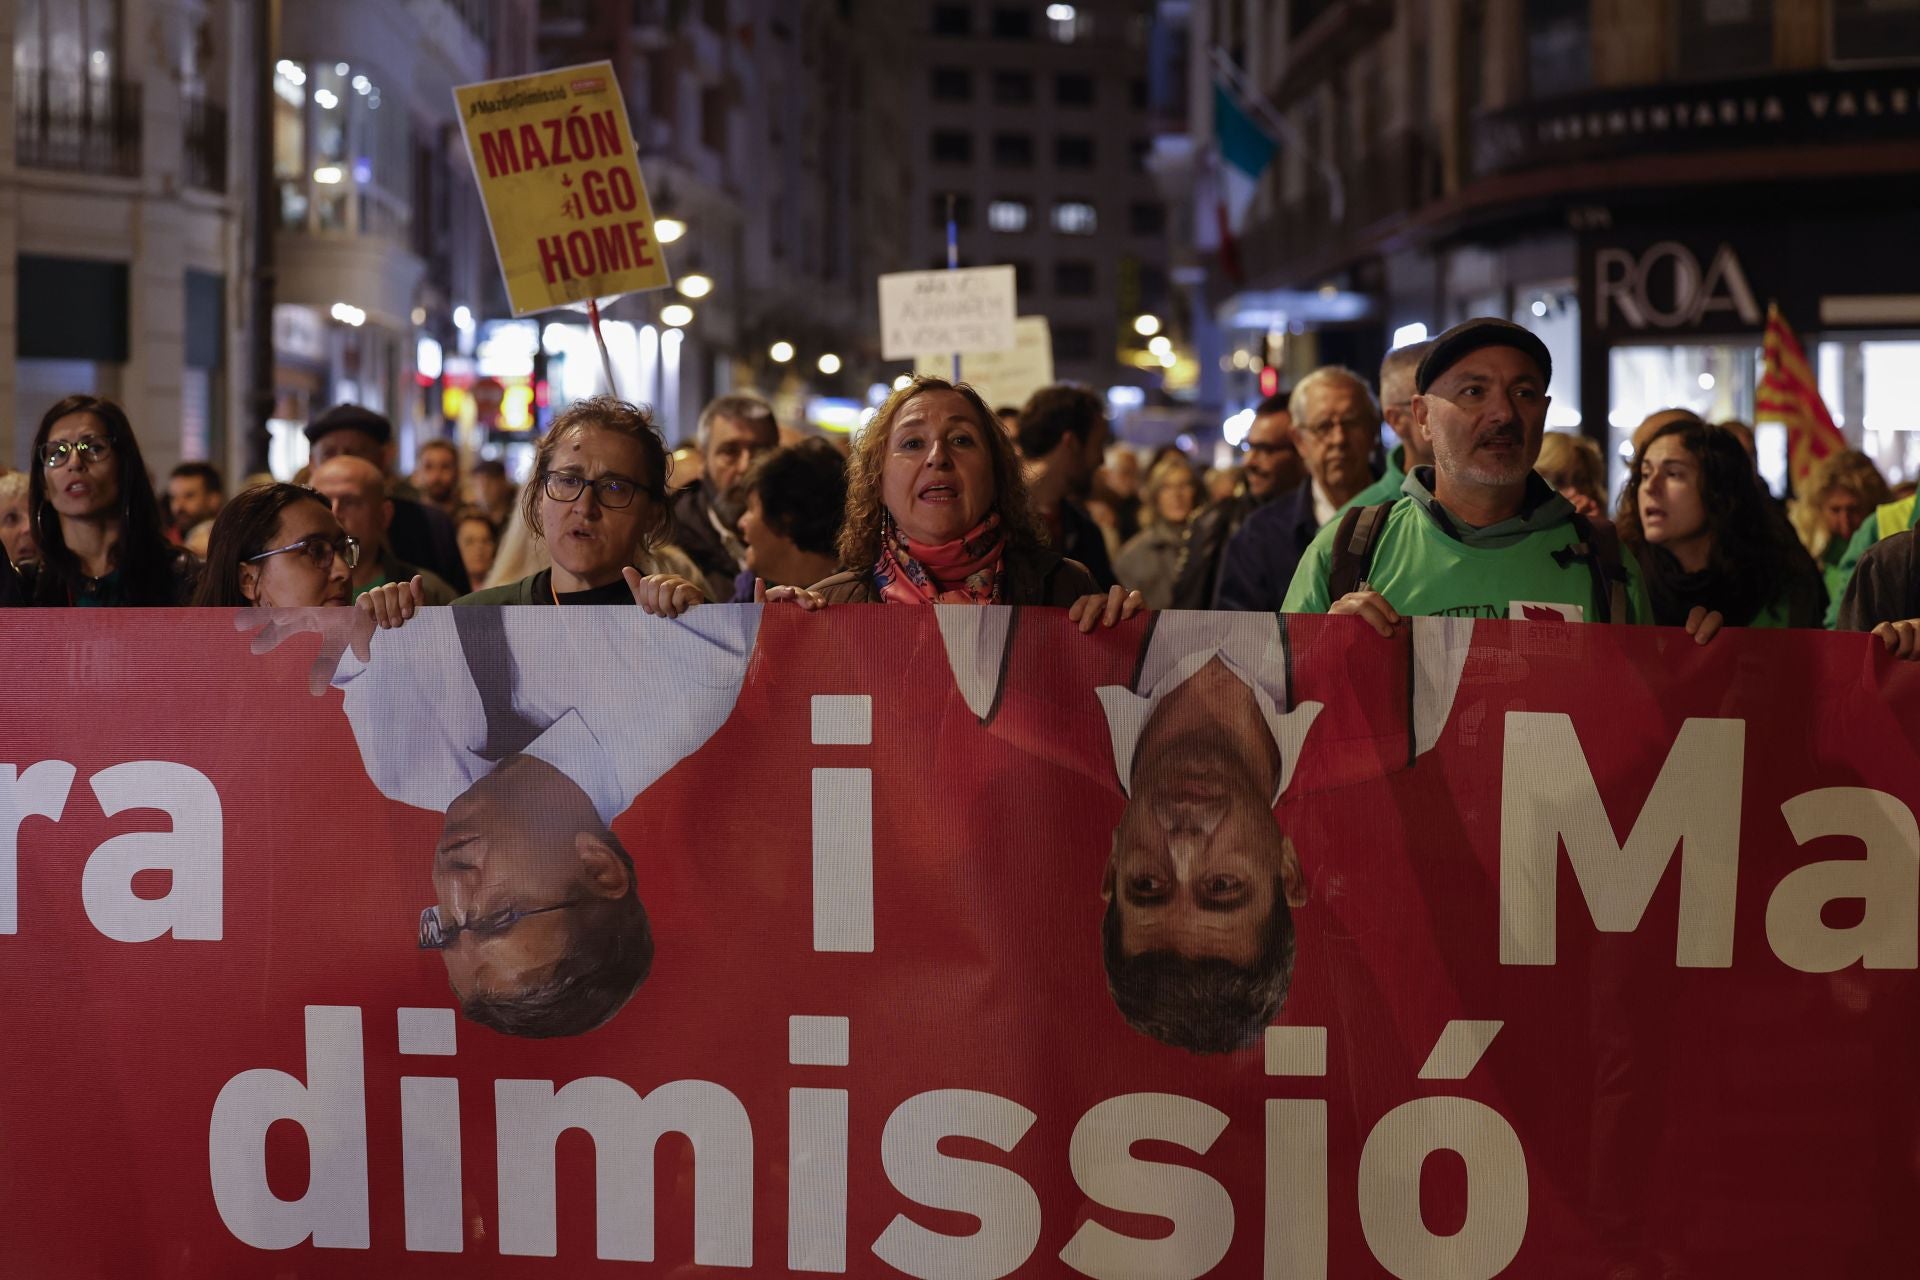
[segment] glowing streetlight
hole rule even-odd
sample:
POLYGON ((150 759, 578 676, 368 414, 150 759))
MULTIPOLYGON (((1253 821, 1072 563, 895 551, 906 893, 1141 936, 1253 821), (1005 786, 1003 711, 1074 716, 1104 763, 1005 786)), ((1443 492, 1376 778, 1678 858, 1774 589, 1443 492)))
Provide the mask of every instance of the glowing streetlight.
POLYGON ((681 328, 691 323, 694 317, 693 309, 683 304, 676 303, 667 305, 661 309, 660 318, 663 323, 672 328, 681 328))
POLYGON ((772 361, 778 364, 784 364, 789 362, 795 357, 795 349, 792 344, 784 341, 779 341, 772 344, 769 350, 769 356, 772 361))
POLYGON ((655 236, 658 242, 664 244, 672 243, 680 239, 686 234, 687 226, 684 221, 673 218, 657 218, 655 224, 655 236))
POLYGON ((702 274, 695 273, 681 277, 676 283, 676 289, 682 296, 692 299, 700 299, 710 294, 714 286, 712 278, 702 274))
POLYGON ((825 353, 818 358, 817 367, 822 374, 831 375, 838 373, 843 365, 840 359, 835 353, 825 353))
POLYGON ((1163 335, 1153 337, 1149 343, 1149 351, 1154 355, 1163 358, 1172 354, 1173 346, 1170 339, 1163 335))
POLYGON ((313 172, 313 179, 317 184, 330 185, 341 183, 343 176, 342 170, 339 166, 327 165, 316 168, 313 172))
POLYGON ((1135 318, 1134 327, 1136 333, 1144 337, 1151 337, 1159 333, 1162 327, 1160 319, 1152 314, 1143 314, 1135 318))
POLYGON ((904 390, 912 384, 912 376, 907 374, 901 374, 893 381, 892 386, 894 391, 899 391, 904 390))

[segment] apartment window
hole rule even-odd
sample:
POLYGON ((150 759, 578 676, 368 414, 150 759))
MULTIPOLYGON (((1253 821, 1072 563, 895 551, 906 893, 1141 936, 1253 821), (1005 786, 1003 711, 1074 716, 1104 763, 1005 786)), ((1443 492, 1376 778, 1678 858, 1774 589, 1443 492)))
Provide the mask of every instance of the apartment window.
POLYGON ((1130 83, 1130 99, 1132 108, 1137 111, 1145 111, 1149 105, 1149 84, 1145 78, 1133 78, 1130 83))
POLYGON ((1166 228, 1165 209, 1162 204, 1151 202, 1135 202, 1130 206, 1129 219, 1131 233, 1140 236, 1158 236, 1164 234, 1166 228))
POLYGON ((993 136, 993 161, 996 166, 1007 168, 1031 168, 1034 161, 1033 139, 1030 135, 1003 133, 993 136))
POLYGON ((1052 211, 1052 225, 1055 231, 1070 235, 1093 235, 1097 230, 1097 213, 1094 204, 1078 201, 1062 201, 1055 204, 1052 211))
POLYGON ((987 211, 987 224, 991 230, 1003 233, 1019 233, 1027 229, 1030 217, 1030 207, 1026 201, 1015 199, 996 199, 989 203, 987 211))
POLYGON ((964 37, 972 34, 972 12, 970 6, 962 4, 938 4, 933 7, 932 22, 933 33, 938 36, 964 37))
POLYGON ((994 8, 991 28, 993 37, 1003 39, 1030 39, 1032 35, 1032 15, 1029 9, 1002 6, 994 8))
POLYGON ((931 154, 934 162, 944 164, 968 164, 972 162, 972 136, 965 131, 953 130, 935 130, 931 139, 931 154))
POLYGON ((1773 68, 1774 5, 1771 0, 1678 0, 1672 10, 1676 24, 1677 69, 1682 76, 1714 77, 1764 72, 1773 68))
POLYGON ((1526 71, 1530 78, 1532 96, 1543 97, 1585 89, 1592 81, 1591 0, 1526 0, 1525 13, 1527 48, 1526 71))
POLYGON ((973 99, 973 79, 971 71, 964 68, 950 67, 935 67, 931 74, 931 92, 934 100, 944 102, 967 102, 973 99))
POLYGON ((1054 292, 1063 297, 1087 297, 1095 294, 1095 268, 1091 262, 1079 260, 1064 260, 1056 262, 1054 269, 1054 292))
MULTIPOLYGON (((971 229, 973 222, 973 198, 966 193, 954 193, 953 206, 954 219, 958 228, 964 230, 971 229)), ((948 193, 936 192, 930 199, 930 223, 936 230, 944 230, 947 224, 948 208, 948 193)))
POLYGON ((1081 361, 1091 359, 1094 347, 1092 330, 1086 326, 1070 325, 1056 325, 1051 329, 1055 358, 1062 361, 1081 361))
POLYGON ((1091 76, 1082 74, 1062 74, 1055 78, 1055 105, 1075 107, 1089 107, 1093 105, 1095 96, 1094 80, 1091 76))
POLYGON ((1920 59, 1920 22, 1915 21, 1911 6, 1879 0, 1833 0, 1830 6, 1832 27, 1832 60, 1837 63, 1894 59, 1920 59))
POLYGON ((1055 164, 1059 169, 1084 170, 1094 168, 1095 150, 1093 138, 1085 135, 1061 135, 1055 139, 1055 164))
POLYGON ((1147 161, 1152 152, 1153 144, 1149 138, 1133 138, 1130 143, 1130 166, 1134 173, 1148 173, 1147 161))
POLYGON ((1088 40, 1093 35, 1094 15, 1085 8, 1077 5, 1060 3, 1047 5, 1048 35, 1057 43, 1068 44, 1088 40))
POLYGON ((1016 295, 1024 298, 1032 293, 1033 286, 1033 271, 1031 262, 1020 259, 1005 259, 1004 264, 1014 267, 1016 274, 1016 295))
POLYGON ((996 105, 1007 106, 1021 106, 1030 105, 1034 98, 1034 81, 1031 73, 1015 70, 998 70, 993 73, 993 97, 996 105))

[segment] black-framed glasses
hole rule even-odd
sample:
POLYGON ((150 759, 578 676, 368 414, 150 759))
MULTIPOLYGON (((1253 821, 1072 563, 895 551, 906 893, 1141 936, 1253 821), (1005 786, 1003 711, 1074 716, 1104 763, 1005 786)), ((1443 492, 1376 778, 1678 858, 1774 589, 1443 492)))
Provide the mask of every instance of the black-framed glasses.
POLYGON ((296 552, 304 554, 315 567, 324 571, 330 570, 335 559, 341 558, 350 570, 357 567, 360 557, 361 545, 358 539, 346 534, 336 538, 322 534, 315 534, 278 548, 271 549, 247 558, 248 563, 256 562, 273 556, 296 552))
POLYGON ((542 474, 543 489, 547 497, 557 502, 571 503, 577 500, 590 485, 600 505, 609 509, 623 509, 631 505, 639 488, 638 483, 623 477, 604 477, 590 482, 584 476, 564 471, 549 471, 542 474))
POLYGON ((582 905, 586 899, 574 899, 553 905, 529 909, 509 908, 464 923, 447 921, 438 905, 429 906, 421 912, 418 922, 418 947, 423 950, 442 950, 448 948, 458 936, 464 933, 479 939, 500 936, 522 920, 532 916, 563 910, 582 905))
POLYGON ((88 436, 75 440, 50 441, 40 448, 40 460, 47 470, 59 469, 75 458, 87 463, 107 461, 112 455, 112 446, 109 440, 96 436, 88 436))

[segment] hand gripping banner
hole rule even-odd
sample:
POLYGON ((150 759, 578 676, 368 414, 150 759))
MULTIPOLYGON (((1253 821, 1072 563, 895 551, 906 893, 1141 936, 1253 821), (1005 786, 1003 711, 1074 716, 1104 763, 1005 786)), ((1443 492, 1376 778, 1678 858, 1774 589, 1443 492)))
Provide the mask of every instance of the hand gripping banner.
POLYGON ((1424 620, 1390 641, 1345 618, 1163 613, 1083 637, 1055 610, 705 607, 670 622, 619 609, 429 609, 397 631, 359 634, 350 609, 265 614, 20 611, 0 620, 9 683, 0 753, 0 1274, 20 1277, 790 1275, 993 1277, 1884 1277, 1920 1274, 1918 686, 1863 637, 1731 632, 1706 647, 1654 628, 1424 620))

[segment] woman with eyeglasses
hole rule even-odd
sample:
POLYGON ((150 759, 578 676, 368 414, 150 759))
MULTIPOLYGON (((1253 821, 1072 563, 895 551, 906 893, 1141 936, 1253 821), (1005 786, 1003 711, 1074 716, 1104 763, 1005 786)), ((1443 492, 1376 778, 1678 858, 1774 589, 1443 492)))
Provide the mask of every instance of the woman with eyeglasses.
POLYGON ((20 589, 25 603, 46 606, 175 606, 185 604, 193 592, 200 561, 166 541, 158 502, 127 416, 117 404, 88 394, 64 397, 44 414, 34 438, 28 508, 40 549, 39 562, 22 568, 20 589))
MULTIPOLYGON (((194 606, 285 608, 340 607, 355 605, 350 576, 362 550, 357 540, 345 534, 323 495, 301 486, 279 483, 245 489, 227 501, 215 521, 209 539, 209 558, 193 601, 194 606)), ((410 582, 385 584, 363 593, 357 605, 380 627, 398 627, 420 607, 422 591, 418 576, 410 582)))
POLYGON ((552 565, 511 583, 476 592, 453 602, 457 605, 520 605, 637 604, 650 613, 672 617, 708 599, 701 589, 683 576, 662 573, 644 576, 631 566, 664 536, 672 521, 666 490, 667 449, 646 409, 604 395, 576 401, 556 417, 537 447, 534 482, 526 486, 523 501, 524 519, 549 550, 552 565))

